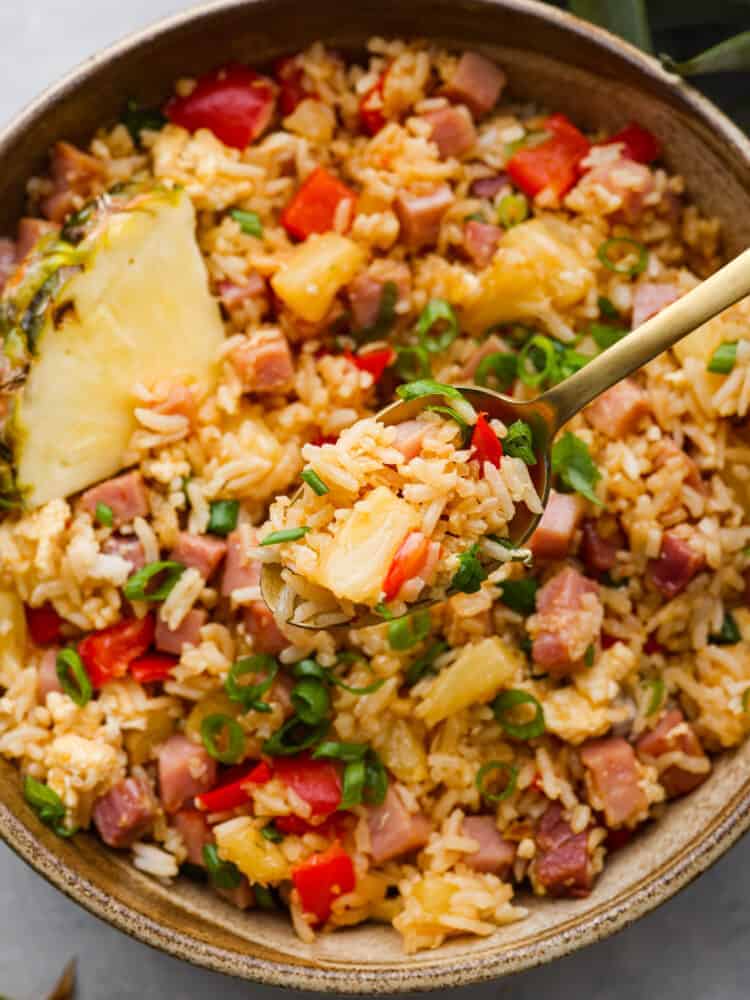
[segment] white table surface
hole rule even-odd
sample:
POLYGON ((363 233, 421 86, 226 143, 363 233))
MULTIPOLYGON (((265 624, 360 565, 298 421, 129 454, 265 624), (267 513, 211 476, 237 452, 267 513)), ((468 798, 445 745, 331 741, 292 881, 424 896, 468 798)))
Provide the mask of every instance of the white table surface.
MULTIPOLYGON (((698 1000, 746 1000, 750 995, 750 839, 746 839, 705 875, 670 902, 613 938, 561 961, 494 984, 451 992, 452 1000, 511 1000, 698 1000)), ((176 1000, 213 997, 264 1000, 283 997, 281 991, 247 984, 191 967, 143 946, 95 919, 47 884, 0 844, 0 994, 12 1000, 40 1000, 70 956, 78 957, 79 995, 84 1000, 176 1000)), ((75 63, 125 34, 184 7, 200 5, 169 0, 0 0, 0 124, 75 63)))

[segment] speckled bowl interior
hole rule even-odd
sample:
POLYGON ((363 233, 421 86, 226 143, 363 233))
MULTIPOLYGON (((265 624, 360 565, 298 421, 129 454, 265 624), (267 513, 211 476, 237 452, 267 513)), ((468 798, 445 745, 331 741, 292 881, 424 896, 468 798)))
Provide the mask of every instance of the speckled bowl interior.
MULTIPOLYGON (((85 140, 100 123, 115 119, 128 95, 148 102, 164 98, 174 78, 235 59, 261 64, 320 38, 342 51, 357 52, 370 35, 424 36, 456 49, 475 47, 495 57, 508 73, 512 93, 569 114, 585 126, 617 127, 634 117, 663 138, 669 167, 685 177, 690 194, 708 212, 722 218, 728 254, 750 245, 750 143, 726 118, 692 89, 664 73, 655 62, 611 36, 533 0, 365 0, 344 7, 336 0, 221 0, 165 22, 96 56, 33 104, 0 137, 0 232, 9 231, 21 213, 25 180, 42 165, 49 145, 58 137, 85 140)), ((529 901, 530 917, 483 940, 458 940, 432 952, 404 957, 396 932, 373 924, 321 937, 311 947, 298 941, 283 918, 256 912, 242 914, 186 880, 165 888, 134 870, 123 858, 86 833, 64 842, 40 824, 22 798, 16 769, 0 763, 0 834, 26 860, 64 892, 113 925, 178 957, 233 975, 279 985, 352 993, 381 993, 459 985, 488 979, 553 959, 619 929, 663 901, 722 854, 750 824, 750 744, 720 760, 710 780, 613 857, 587 900, 529 901)))

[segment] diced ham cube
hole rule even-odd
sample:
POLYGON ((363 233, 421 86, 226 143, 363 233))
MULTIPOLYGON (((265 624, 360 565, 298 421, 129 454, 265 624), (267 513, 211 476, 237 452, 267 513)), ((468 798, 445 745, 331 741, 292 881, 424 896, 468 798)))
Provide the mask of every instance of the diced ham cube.
POLYGON ((187 614, 178 627, 174 630, 169 629, 161 617, 157 617, 154 642, 157 649, 162 652, 180 656, 185 646, 197 646, 200 642, 200 631, 207 619, 207 612, 203 609, 192 608, 187 614))
POLYGON ((137 517, 144 517, 149 513, 148 494, 141 473, 137 471, 131 471, 97 485, 85 491, 79 501, 80 508, 94 517, 96 512, 97 505, 101 504, 110 508, 113 515, 113 524, 115 528, 131 522, 137 517))
POLYGON ((226 555, 227 549, 227 542, 223 539, 215 536, 194 534, 187 532, 180 532, 176 544, 168 557, 188 567, 196 568, 206 581, 212 576, 226 555))
POLYGON ((580 190, 597 186, 604 189, 610 195, 614 196, 615 204, 606 213, 615 215, 630 223, 635 223, 643 213, 647 197, 654 191, 654 176, 649 167, 624 157, 596 166, 587 172, 579 183, 580 190))
POLYGON ((534 877, 536 882, 552 895, 587 896, 591 888, 592 876, 588 847, 588 835, 586 831, 574 834, 568 822, 563 818, 561 805, 552 802, 542 817, 536 836, 538 853, 534 863, 534 877))
POLYGON ((693 458, 680 448, 671 437, 667 436, 658 443, 654 460, 654 466, 657 470, 668 464, 672 465, 688 485, 700 492, 704 492, 705 488, 699 468, 693 458))
POLYGON ((698 552, 686 541, 673 532, 669 531, 664 533, 659 556, 649 562, 648 577, 656 588, 666 597, 670 599, 678 595, 704 566, 705 560, 703 553, 698 552))
POLYGON ((633 295, 632 329, 635 329, 680 297, 680 289, 676 285, 667 283, 641 282, 636 288, 633 295))
POLYGON ((172 822, 184 841, 187 852, 187 860, 194 865, 204 867, 203 847, 214 843, 214 836, 203 812, 193 808, 185 808, 177 811, 172 818, 172 822))
POLYGON ((515 860, 517 847, 514 842, 504 839, 498 830, 494 818, 490 816, 470 816, 463 819, 461 834, 478 842, 480 848, 474 853, 465 855, 463 860, 468 867, 477 872, 494 874, 503 879, 507 877, 515 860))
POLYGON ((678 752, 699 762, 700 770, 689 770, 676 764, 672 764, 661 771, 659 779, 669 797, 677 797, 688 793, 705 781, 711 770, 709 758, 705 754, 702 746, 691 725, 685 719, 680 709, 675 708, 666 712, 655 728, 641 737, 636 744, 637 752, 648 762, 656 761, 658 767, 659 758, 678 752))
POLYGON ((581 668, 586 650, 598 639, 603 617, 602 605, 598 597, 599 585, 585 577, 577 570, 571 567, 566 567, 551 578, 537 593, 537 613, 528 619, 527 628, 532 638, 532 652, 533 660, 554 676, 564 676, 581 668))
POLYGON ((383 803, 379 806, 370 808, 368 820, 373 861, 378 864, 422 848, 428 841, 431 830, 431 823, 422 813, 414 814, 408 812, 394 787, 390 785, 383 803))
POLYGON ((495 225, 474 220, 470 220, 465 224, 464 231, 463 249, 472 262, 479 268, 484 268, 490 263, 498 246, 503 233, 502 229, 495 225))
POLYGON ((593 795, 592 805, 603 810, 607 827, 632 826, 644 818, 648 807, 648 799, 640 784, 640 778, 635 753, 631 745, 620 736, 589 741, 580 749, 580 757, 588 773, 587 779, 593 795))
POLYGON ((375 265, 357 276, 350 282, 347 289, 354 328, 358 330, 368 329, 374 325, 378 318, 384 287, 387 282, 393 282, 397 289, 397 304, 409 298, 411 291, 411 272, 407 264, 399 261, 379 260, 375 265))
POLYGON ((266 279, 257 273, 251 273, 243 284, 239 284, 226 280, 219 283, 217 288, 220 301, 231 319, 237 326, 242 327, 252 322, 257 322, 268 312, 270 305, 270 295, 266 279))
POLYGON ((417 420, 407 420, 397 425, 393 447, 401 452, 405 461, 409 462, 420 453, 425 435, 429 427, 428 422, 417 420))
POLYGON ((461 56, 454 72, 444 89, 443 93, 451 99, 467 104, 476 116, 484 115, 495 106, 506 82, 506 75, 495 63, 477 53, 468 51, 461 56))
POLYGON ((474 197, 492 200, 504 188, 510 186, 510 181, 507 173, 501 173, 493 176, 480 178, 473 181, 470 186, 470 194, 474 197))
POLYGON ((436 245, 443 216, 454 200, 453 193, 448 185, 443 185, 426 194, 417 194, 402 190, 395 199, 394 207, 400 223, 403 240, 413 250, 436 245))
POLYGON ((283 392, 291 387, 294 374, 294 366, 289 344, 284 334, 278 328, 256 332, 231 352, 231 360, 242 381, 244 391, 262 394, 283 392))
POLYGON ((476 144, 477 135, 471 115, 467 108, 460 106, 450 106, 426 113, 421 117, 430 126, 431 132, 430 138, 437 145, 440 156, 444 158, 455 157, 460 157, 471 149, 476 144))
POLYGON ((132 573, 142 568, 146 563, 144 550, 140 541, 135 536, 127 536, 111 535, 102 546, 102 551, 106 554, 118 556, 130 564, 132 573))
POLYGON ((461 371, 460 378, 473 380, 480 363, 485 357, 498 352, 508 350, 502 340, 494 334, 491 334, 470 354, 461 371))
POLYGON ((132 776, 121 781, 96 801, 93 811, 93 821, 103 841, 111 847, 120 848, 130 846, 151 828, 156 814, 156 805, 148 782, 140 776, 132 776))
POLYGON ((28 217, 24 217, 18 222, 18 234, 16 250, 17 260, 21 262, 36 245, 42 237, 52 232, 58 233, 61 226, 43 219, 28 217))
POLYGON ((252 637, 254 651, 258 653, 277 655, 291 644, 282 631, 274 618, 273 614, 263 600, 253 601, 246 609, 244 609, 243 622, 247 634, 252 637))
POLYGON ((17 261, 17 250, 16 245, 12 240, 5 238, 0 238, 0 293, 7 281, 16 269, 17 261))
POLYGON ((584 412, 591 425, 611 439, 620 439, 635 430, 642 418, 650 413, 650 406, 646 392, 631 378, 626 378, 612 387, 592 402, 584 412))
POLYGON ((240 531, 233 531, 227 538, 227 552, 222 575, 221 590, 222 596, 228 597, 236 590, 257 586, 260 582, 261 570, 261 564, 259 560, 248 560, 243 545, 240 531))
POLYGON ((46 699, 48 694, 53 692, 62 693, 62 688, 57 674, 56 665, 57 655, 59 651, 57 647, 46 649, 43 655, 38 669, 37 690, 37 694, 38 700, 42 705, 46 704, 46 699))
POLYGON ((106 169, 101 161, 83 152, 68 142, 57 142, 52 151, 50 172, 53 184, 52 192, 43 199, 40 206, 42 214, 48 219, 57 222, 63 222, 68 215, 102 190, 106 181, 106 169))
POLYGON ((548 501, 539 524, 533 533, 528 544, 535 557, 539 559, 562 559, 570 553, 574 536, 583 518, 584 508, 581 497, 577 494, 563 494, 551 489, 548 501))
POLYGON ((581 557, 587 570, 593 574, 608 572, 615 566, 617 554, 624 544, 624 538, 618 529, 609 535, 605 536, 600 533, 597 522, 587 519, 583 524, 582 531, 581 557))
POLYGON ((158 760, 159 794, 166 813, 175 813, 190 799, 212 788, 216 782, 217 765, 215 761, 202 746, 195 743, 184 735, 178 733, 172 735, 159 749, 158 760))

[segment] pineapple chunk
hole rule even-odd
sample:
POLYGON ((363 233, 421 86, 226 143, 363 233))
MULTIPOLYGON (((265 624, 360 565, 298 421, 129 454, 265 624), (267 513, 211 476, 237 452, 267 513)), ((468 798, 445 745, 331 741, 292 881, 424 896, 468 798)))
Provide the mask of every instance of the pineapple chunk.
POLYGON ((388 725, 379 735, 376 746, 384 765, 400 780, 406 783, 410 781, 417 782, 425 780, 428 776, 427 758, 422 741, 416 736, 410 724, 406 720, 398 719, 388 725))
POLYGON ((72 494, 118 472, 123 467, 126 447, 136 425, 134 387, 138 382, 149 386, 163 380, 186 383, 204 392, 212 388, 218 375, 217 355, 225 334, 217 303, 209 292, 206 268, 195 239, 195 214, 187 194, 156 190, 141 194, 107 216, 76 249, 82 269, 61 283, 48 306, 27 377, 15 400, 9 434, 18 485, 29 508, 72 494))
POLYGON ((273 289, 282 301, 296 314, 304 320, 313 323, 321 321, 329 310, 339 289, 349 282, 364 265, 365 255, 364 250, 351 240, 334 232, 311 236, 292 250, 271 282, 273 289))
POLYGON ((521 653, 509 646, 498 637, 494 636, 467 646, 454 663, 441 672, 416 710, 416 715, 424 720, 429 727, 433 727, 446 718, 473 704, 487 702, 500 690, 513 683, 520 676, 524 661, 521 653))
POLYGON ((176 727, 176 720, 170 713, 169 709, 159 709, 147 712, 145 719, 145 728, 137 730, 128 730, 124 733, 123 742, 131 764, 140 765, 150 760, 154 757, 155 748, 168 739, 176 727))
POLYGON ((0 662, 0 687, 9 688, 20 670, 24 667, 27 636, 26 622, 23 604, 16 594, 9 592, 0 592, 0 662))
POLYGON ((289 867, 285 857, 277 845, 265 839, 259 829, 255 827, 249 817, 239 817, 216 826, 214 830, 219 855, 223 860, 233 862, 251 882, 266 886, 270 883, 277 883, 289 878, 289 867))
POLYGON ((407 503, 386 487, 380 486, 355 503, 349 516, 340 526, 333 537, 325 542, 321 550, 317 570, 312 576, 313 581, 331 591, 336 597, 374 606, 379 600, 383 582, 396 552, 408 532, 418 526, 418 513, 407 503))
MULTIPOLYGON (((680 363, 684 365, 688 359, 694 358, 701 362, 705 369, 716 349, 723 341, 737 339, 736 332, 736 319, 730 310, 699 327, 690 334, 675 344, 672 349, 680 363)), ((722 376, 714 375, 713 379, 717 388, 722 383, 722 376)))
POLYGON ((535 219, 515 226, 506 233, 489 267, 479 276, 480 294, 464 309, 463 318, 466 329, 481 332, 496 324, 537 317, 552 309, 565 309, 582 300, 593 285, 593 272, 576 247, 579 239, 575 230, 561 220, 535 219))

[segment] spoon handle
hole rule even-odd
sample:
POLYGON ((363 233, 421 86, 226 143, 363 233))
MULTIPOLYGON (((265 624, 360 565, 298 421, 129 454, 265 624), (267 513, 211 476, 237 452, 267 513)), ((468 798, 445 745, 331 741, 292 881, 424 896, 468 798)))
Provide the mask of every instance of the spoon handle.
POLYGON ((634 332, 624 337, 567 379, 544 394, 539 401, 552 406, 557 429, 564 424, 581 409, 606 390, 647 363, 707 321, 750 293, 750 249, 746 249, 732 261, 675 302, 644 323, 634 332))

